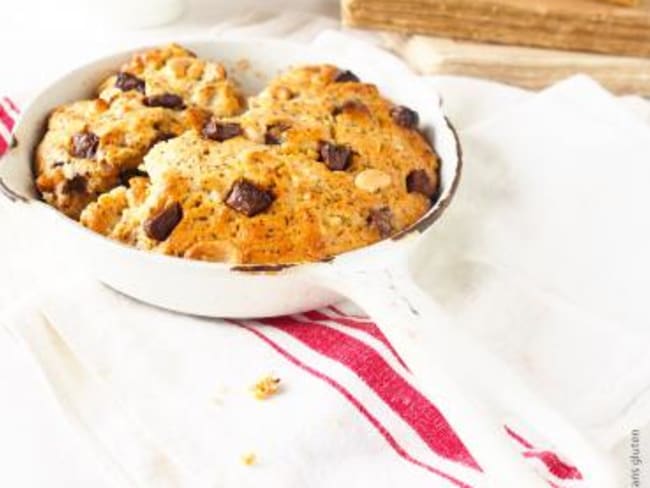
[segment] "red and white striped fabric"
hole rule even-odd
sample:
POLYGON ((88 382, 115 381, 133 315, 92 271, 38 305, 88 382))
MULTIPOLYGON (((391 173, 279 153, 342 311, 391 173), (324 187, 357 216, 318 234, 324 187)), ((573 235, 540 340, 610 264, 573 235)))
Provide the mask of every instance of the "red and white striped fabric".
POLYGON ((0 100, 0 156, 7 150, 10 139, 11 132, 18 116, 18 109, 15 103, 7 97, 2 97, 0 100))
MULTIPOLYGON (((328 384, 355 406, 361 418, 370 423, 384 438, 388 446, 404 460, 445 480, 452 486, 467 487, 476 483, 479 467, 439 410, 412 386, 408 368, 375 324, 365 317, 346 313, 335 307, 297 315, 251 321, 235 322, 266 343, 286 359, 314 377, 328 384), (392 432, 390 427, 404 422, 425 446, 417 452, 409 452, 402 447, 405 432, 392 432), (375 405, 378 398, 382 404, 375 405)), ((565 462, 556 454, 540 446, 536 446, 509 427, 504 427, 506 432, 518 446, 523 456, 530 460, 531 466, 554 487, 577 487, 582 477, 578 469, 565 462)))
MULTIPOLYGON (((414 470, 419 470, 427 475, 427 486, 473 487, 481 485, 481 469, 442 413, 414 387, 408 367, 395 351, 376 325, 366 318, 335 307, 292 316, 251 321, 232 321, 231 326, 247 332, 247 340, 257 342, 266 347, 289 365, 298 369, 307 377, 323 384, 356 412, 355 421, 364 424, 379 435, 386 450, 414 470)), ((550 449, 552 441, 535 434, 535 426, 519 426, 516 419, 509 419, 503 433, 509 436, 533 469, 553 487, 574 488, 583 486, 581 472, 550 449)), ((18 108, 8 97, 0 98, 0 154, 8 148, 11 131, 18 116, 18 108)))

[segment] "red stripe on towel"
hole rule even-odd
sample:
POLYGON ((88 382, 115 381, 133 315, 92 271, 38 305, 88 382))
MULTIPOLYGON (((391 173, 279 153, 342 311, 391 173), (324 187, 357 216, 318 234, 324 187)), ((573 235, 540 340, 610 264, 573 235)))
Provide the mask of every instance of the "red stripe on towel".
POLYGON ((20 111, 17 106, 11 99, 7 97, 3 97, 3 101, 5 101, 10 108, 17 114, 21 112, 20 111))
MULTIPOLYGON (((241 322, 232 321, 237 325, 254 334, 265 342, 285 358, 308 373, 330 385, 348 400, 373 426, 384 438, 395 452, 401 457, 407 461, 441 477, 447 480, 460 488, 471 488, 470 486, 439 470, 414 458, 409 454, 403 448, 381 423, 381 422, 368 411, 361 402, 339 383, 327 375, 307 365, 291 354, 258 329, 241 322)), ((289 317, 283 317, 282 319, 289 319, 289 317)))
MULTIPOLYGON (((7 129, 10 133, 12 131, 14 124, 14 120, 13 118, 1 103, 0 105, 0 121, 7 129)), ((7 142, 6 140, 5 143, 7 142)))
POLYGON ((524 457, 539 459, 548 469, 556 477, 563 480, 582 480, 582 475, 578 469, 562 461, 555 453, 548 451, 542 451, 538 452, 530 452, 524 453, 524 457))
POLYGON ((533 445, 522 437, 522 436, 518 434, 508 427, 506 425, 505 429, 508 434, 519 443, 524 447, 528 449, 533 449, 533 445))
POLYGON ((324 321, 331 321, 341 325, 365 332, 385 345, 400 364, 403 367, 408 371, 408 367, 377 325, 371 322, 349 317, 333 317, 316 310, 302 314, 311 320, 319 322, 324 321))
POLYGON ((567 480, 579 480, 583 479, 581 472, 575 467, 561 460, 557 454, 549 451, 541 451, 535 450, 535 446, 508 427, 506 427, 507 433, 528 451, 523 453, 524 457, 529 458, 534 458, 538 459, 546 466, 550 473, 560 479, 567 480))
MULTIPOLYGON (((7 129, 11 133, 14 126, 14 118, 0 103, 0 121, 7 129)), ((0 156, 5 153, 9 146, 10 141, 6 139, 0 135, 0 156)), ((18 109, 14 103, 7 97, 3 97, 2 101, 14 111, 18 114, 18 109)))
POLYGON ((379 353, 361 341, 337 330, 321 325, 316 322, 308 324, 296 320, 290 317, 282 317, 259 320, 263 324, 271 325, 285 332, 317 352, 344 365, 352 371, 363 381, 398 415, 414 429, 431 450, 445 458, 479 470, 480 468, 460 439, 439 410, 423 395, 394 370, 379 353))

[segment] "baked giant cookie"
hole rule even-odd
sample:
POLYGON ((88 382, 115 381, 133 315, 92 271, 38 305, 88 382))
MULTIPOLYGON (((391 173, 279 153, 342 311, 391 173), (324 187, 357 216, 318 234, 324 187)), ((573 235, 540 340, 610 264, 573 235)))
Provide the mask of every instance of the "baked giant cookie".
POLYGON ((158 143, 149 150, 140 169, 146 177, 138 177, 102 195, 81 213, 82 224, 111 238, 142 249, 180 257, 246 264, 292 263, 319 260, 384 239, 416 222, 430 207, 437 195, 439 159, 418 130, 418 115, 407 107, 396 106, 381 96, 375 86, 360 82, 354 74, 329 65, 294 68, 270 82, 263 92, 249 100, 247 110, 236 116, 224 116, 213 109, 213 115, 199 126, 187 123, 183 135, 158 143))

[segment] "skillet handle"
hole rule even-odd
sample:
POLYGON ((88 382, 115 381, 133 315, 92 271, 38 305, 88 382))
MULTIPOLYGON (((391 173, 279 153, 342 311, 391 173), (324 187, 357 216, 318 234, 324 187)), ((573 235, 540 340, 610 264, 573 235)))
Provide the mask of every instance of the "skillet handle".
POLYGON ((518 486, 530 488, 549 486, 526 463, 506 434, 505 427, 494 412, 512 414, 541 432, 549 432, 558 451, 580 469, 587 486, 608 488, 616 485, 612 461, 596 449, 568 422, 541 399, 506 365, 463 331, 453 327, 437 305, 412 279, 406 265, 390 270, 349 269, 334 263, 319 273, 319 282, 352 300, 364 309, 382 331, 412 372, 421 391, 428 396, 441 411, 484 472, 488 487, 518 486))

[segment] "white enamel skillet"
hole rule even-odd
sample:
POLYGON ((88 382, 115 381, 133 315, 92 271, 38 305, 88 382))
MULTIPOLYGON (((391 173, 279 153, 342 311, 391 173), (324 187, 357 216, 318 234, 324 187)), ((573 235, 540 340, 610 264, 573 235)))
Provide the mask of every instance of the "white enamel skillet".
POLYGON ((65 235, 85 267, 105 284, 143 302, 179 312, 210 317, 239 318, 267 317, 311 310, 347 298, 357 303, 373 318, 409 366, 418 385, 441 410, 485 473, 480 486, 525 487, 549 486, 532 473, 505 433, 502 421, 492 412, 508 412, 557 442, 554 448, 582 469, 588 487, 614 487, 609 462, 501 362, 464 333, 453 328, 433 301, 412 282, 410 270, 414 265, 411 250, 450 204, 461 174, 461 151, 455 132, 441 110, 439 99, 419 78, 410 74, 387 72, 381 66, 357 65, 334 53, 279 42, 203 41, 183 43, 201 57, 223 61, 229 67, 246 58, 254 69, 234 72, 234 76, 247 94, 257 93, 268 79, 291 65, 328 62, 352 70, 364 81, 375 83, 386 97, 419 111, 422 129, 442 158, 440 199, 418 223, 395 238, 337 256, 331 261, 283 267, 273 265, 240 269, 227 264, 185 260, 132 249, 95 234, 39 201, 33 185, 32 156, 49 112, 58 105, 91 96, 97 84, 121 65, 133 52, 124 52, 93 62, 75 70, 50 85, 29 103, 16 127, 14 144, 0 163, 0 192, 18 205, 27 205, 29 218, 40 219, 53 235, 65 235))

